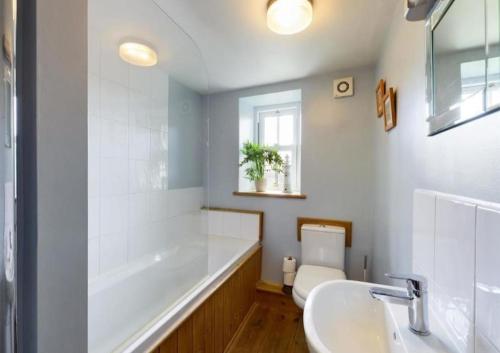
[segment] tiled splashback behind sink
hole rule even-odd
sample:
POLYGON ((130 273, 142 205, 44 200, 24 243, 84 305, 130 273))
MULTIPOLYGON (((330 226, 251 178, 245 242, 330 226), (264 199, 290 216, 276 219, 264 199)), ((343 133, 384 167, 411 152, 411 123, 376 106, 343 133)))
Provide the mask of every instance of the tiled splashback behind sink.
POLYGON ((431 300, 431 309, 441 321, 449 337, 455 343, 458 353, 500 353, 500 205, 426 190, 416 190, 414 196, 413 233, 413 271, 428 277, 431 300))

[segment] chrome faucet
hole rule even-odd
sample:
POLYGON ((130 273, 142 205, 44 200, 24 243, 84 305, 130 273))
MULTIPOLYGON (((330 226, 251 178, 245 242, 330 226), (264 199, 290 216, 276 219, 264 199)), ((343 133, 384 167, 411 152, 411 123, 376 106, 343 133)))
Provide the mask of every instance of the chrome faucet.
POLYGON ((430 334, 428 316, 428 303, 427 280, 422 276, 411 274, 406 275, 386 274, 387 277, 394 279, 405 280, 407 284, 407 290, 387 289, 388 288, 376 287, 370 288, 369 292, 372 298, 385 302, 408 306, 409 322, 409 327, 410 331, 418 335, 426 336, 430 334))

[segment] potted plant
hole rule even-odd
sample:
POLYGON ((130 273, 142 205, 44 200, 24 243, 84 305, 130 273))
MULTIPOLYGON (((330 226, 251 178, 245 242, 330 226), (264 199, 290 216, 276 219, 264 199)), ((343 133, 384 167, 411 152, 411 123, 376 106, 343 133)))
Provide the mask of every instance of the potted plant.
POLYGON ((262 192, 266 190, 266 184, 265 173, 267 168, 270 168, 275 171, 280 171, 283 164, 283 160, 277 150, 273 148, 248 141, 243 146, 241 152, 244 157, 239 167, 248 166, 245 170, 246 178, 254 182, 256 191, 258 192, 262 192))

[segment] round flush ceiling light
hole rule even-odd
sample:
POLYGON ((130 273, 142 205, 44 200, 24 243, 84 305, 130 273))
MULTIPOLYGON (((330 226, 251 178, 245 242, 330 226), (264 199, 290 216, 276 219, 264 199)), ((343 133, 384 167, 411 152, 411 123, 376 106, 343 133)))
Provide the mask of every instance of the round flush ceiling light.
POLYGON ((313 13, 312 0, 270 0, 268 4, 267 19, 267 26, 274 32, 284 35, 291 35, 305 30, 312 23, 313 13))
POLYGON ((124 61, 133 65, 147 67, 156 65, 158 61, 157 54, 153 49, 146 45, 135 42, 125 42, 120 45, 119 50, 119 55, 124 61))

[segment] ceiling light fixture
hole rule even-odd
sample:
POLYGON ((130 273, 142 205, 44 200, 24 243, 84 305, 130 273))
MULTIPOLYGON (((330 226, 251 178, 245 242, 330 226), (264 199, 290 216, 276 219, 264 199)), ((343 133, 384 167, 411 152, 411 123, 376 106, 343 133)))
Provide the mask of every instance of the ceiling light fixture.
POLYGON ((135 42, 125 42, 120 45, 119 50, 119 55, 122 60, 133 65, 147 67, 156 65, 158 61, 157 53, 153 49, 146 45, 135 42))
POLYGON ((313 16, 313 11, 312 0, 270 0, 268 4, 267 17, 267 26, 274 32, 284 35, 291 35, 303 31, 311 24, 313 16))

